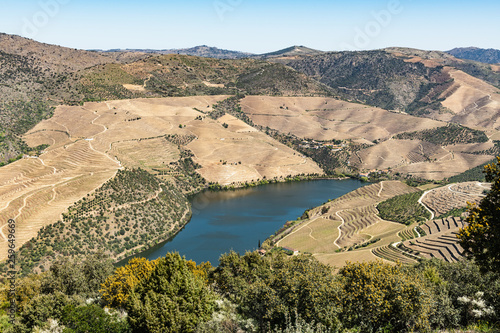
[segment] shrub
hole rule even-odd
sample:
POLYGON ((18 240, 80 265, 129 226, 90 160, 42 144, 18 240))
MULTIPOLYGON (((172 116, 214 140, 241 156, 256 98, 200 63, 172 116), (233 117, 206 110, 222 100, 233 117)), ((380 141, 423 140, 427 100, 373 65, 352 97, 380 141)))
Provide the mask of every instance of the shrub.
POLYGON ((186 260, 177 253, 169 253, 164 257, 160 259, 154 270, 148 278, 141 282, 127 300, 126 307, 129 314, 129 321, 134 332, 190 332, 194 331, 198 323, 209 320, 215 306, 215 296, 206 286, 203 278, 194 274, 189 268, 186 260))

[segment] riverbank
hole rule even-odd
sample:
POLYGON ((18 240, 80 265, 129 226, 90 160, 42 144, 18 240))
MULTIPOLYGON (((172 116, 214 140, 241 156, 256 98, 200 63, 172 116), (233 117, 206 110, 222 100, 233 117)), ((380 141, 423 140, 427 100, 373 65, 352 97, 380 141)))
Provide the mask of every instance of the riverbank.
POLYGON ((193 213, 191 220, 173 237, 145 251, 123 260, 117 264, 134 257, 145 257, 152 260, 164 255, 168 252, 176 251, 197 262, 209 261, 213 264, 217 264, 219 256, 224 253, 234 250, 241 253, 257 249, 260 243, 281 228, 286 221, 293 220, 302 215, 304 211, 359 188, 362 184, 359 180, 347 179, 312 179, 308 181, 271 183, 266 186, 258 186, 228 190, 211 191, 207 190, 189 198, 193 213))

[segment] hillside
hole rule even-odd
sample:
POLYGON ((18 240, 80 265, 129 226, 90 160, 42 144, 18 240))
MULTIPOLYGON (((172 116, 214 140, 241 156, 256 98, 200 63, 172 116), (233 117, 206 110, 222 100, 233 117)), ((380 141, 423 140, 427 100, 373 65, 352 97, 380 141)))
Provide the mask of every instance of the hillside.
POLYGON ((96 51, 107 53, 135 53, 158 54, 177 54, 194 56, 210 58, 223 59, 233 59, 248 58, 254 56, 254 54, 245 52, 235 51, 222 49, 205 45, 188 48, 176 49, 163 49, 159 50, 149 49, 113 49, 104 51, 102 50, 98 50, 96 51))
POLYGON ((263 61, 249 59, 233 60, 212 59, 181 55, 157 55, 129 64, 113 64, 98 66, 84 72, 78 86, 79 91, 83 93, 85 100, 103 100, 144 97, 189 96, 202 95, 231 94, 238 93, 256 95, 256 94, 279 95, 321 95, 330 94, 329 89, 308 77, 280 64, 273 64, 263 61))
POLYGON ((283 58, 279 61, 315 79, 333 89, 335 93, 344 98, 390 110, 397 110, 417 115, 424 115, 434 111, 439 112, 443 109, 436 97, 450 85, 450 77, 441 71, 440 67, 430 68, 421 63, 408 62, 385 51, 365 51, 361 52, 342 52, 328 53, 289 60, 283 58))
POLYGON ((265 132, 315 160, 327 173, 355 172, 375 170, 380 170, 394 174, 398 173, 430 179, 441 179, 453 176, 494 158, 494 144, 484 132, 425 118, 417 117, 402 113, 391 112, 381 109, 331 98, 315 97, 281 97, 249 96, 240 101, 242 110, 252 123, 261 127, 265 132))
POLYGON ((299 46, 295 45, 284 49, 272 52, 257 55, 253 55, 254 58, 261 59, 284 58, 289 57, 304 56, 317 55, 325 52, 313 49, 303 46, 299 46))
MULTIPOLYGON (((0 34, 0 163, 10 162, 31 151, 19 138, 37 123, 51 115, 53 111, 52 107, 62 104, 76 105, 86 101, 94 101, 151 97, 209 95, 242 93, 247 94, 295 95, 323 95, 331 93, 328 88, 311 79, 284 66, 250 59, 234 60, 220 60, 190 56, 148 54, 140 52, 90 52, 41 43, 14 35, 0 34)), ((204 47, 193 48, 202 56, 212 56, 211 52, 220 52, 221 56, 226 51, 204 47)))
MULTIPOLYGON (((177 98, 121 100, 98 103, 86 103, 82 106, 61 106, 56 108, 53 117, 41 122, 22 137, 32 147, 44 145, 44 150, 39 156, 21 159, 2 168, 0 175, 0 258, 6 258, 8 244, 5 235, 8 218, 16 218, 17 247, 21 245, 37 235, 38 230, 58 221, 72 204, 84 198, 114 177, 116 173, 124 168, 141 168, 159 177, 162 182, 167 182, 181 194, 190 194, 208 186, 207 182, 225 185, 233 185, 312 174, 321 174, 322 170, 313 161, 230 115, 226 115, 215 120, 207 116, 213 111, 212 106, 229 96, 202 96, 177 98)), ((113 252, 114 258, 124 254, 123 250, 113 252)), ((101 195, 99 201, 115 200, 101 195)), ((144 240, 132 247, 146 244, 144 240)), ((157 185, 149 194, 159 189, 157 185)), ((170 209, 177 212, 177 206, 170 209)))
POLYGON ((470 60, 459 59, 447 53, 438 51, 429 51, 407 48, 394 47, 385 49, 388 52, 396 56, 401 57, 411 62, 420 62, 429 67, 444 66, 449 66, 462 71, 470 75, 496 87, 500 87, 500 67, 496 65, 492 65, 470 60))
POLYGON ((302 218, 288 222, 264 243, 265 248, 291 248, 303 253, 311 254, 321 262, 339 267, 344 266, 346 261, 363 262, 381 258, 385 261, 414 264, 425 259, 437 258, 449 262, 463 261, 463 250, 458 244, 456 236, 458 230, 464 226, 461 213, 455 214, 453 212, 466 207, 468 202, 477 202, 485 195, 481 193, 491 185, 474 182, 453 184, 424 192, 395 181, 384 181, 376 184, 368 185, 324 204, 306 211, 302 218), (438 216, 446 213, 451 213, 445 217, 438 216))
POLYGON ((91 67, 100 64, 113 62, 110 58, 94 52, 80 50, 54 45, 39 42, 15 35, 11 35, 0 33, 0 50, 6 53, 24 57, 28 59, 44 70, 47 69, 54 72, 63 73, 71 72, 91 67))
POLYGON ((493 64, 500 64, 500 50, 492 49, 484 49, 473 47, 466 47, 464 48, 455 48, 446 52, 452 55, 457 58, 462 59, 472 60, 484 63, 493 64))

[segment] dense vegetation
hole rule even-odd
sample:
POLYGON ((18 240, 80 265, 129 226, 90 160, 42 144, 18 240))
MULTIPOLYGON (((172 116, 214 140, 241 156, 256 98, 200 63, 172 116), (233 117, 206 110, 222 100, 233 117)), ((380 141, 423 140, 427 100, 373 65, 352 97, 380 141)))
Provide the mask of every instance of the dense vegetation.
POLYGON ((495 64, 500 63, 500 50, 492 49, 484 49, 472 47, 468 47, 466 48, 455 48, 446 52, 458 58, 463 59, 472 60, 484 63, 495 64))
POLYGON ((497 157, 497 163, 490 164, 485 167, 486 181, 491 182, 492 186, 490 190, 478 205, 474 204, 470 205, 466 221, 468 225, 461 229, 458 235, 459 240, 466 254, 471 257, 486 271, 500 271, 500 171, 500 157, 497 157))
POLYGON ((157 97, 234 94, 239 93, 277 95, 329 95, 329 90, 317 82, 306 76, 280 64, 274 64, 263 61, 248 59, 229 60, 205 58, 181 55, 155 55, 128 65, 114 64, 108 64, 94 67, 85 71, 78 85, 78 89, 84 96, 84 100, 96 100, 117 99, 139 97, 157 97), (142 91, 130 91, 123 87, 124 84, 132 84, 144 87, 142 91))
POLYGON ((450 76, 442 73, 440 67, 434 68, 427 68, 421 63, 406 62, 402 59, 384 51, 365 51, 361 52, 346 52, 326 53, 302 58, 285 62, 289 66, 311 77, 333 89, 336 94, 345 98, 390 110, 403 110, 411 114, 424 114, 434 110, 439 111, 441 107, 437 96, 451 84, 450 76))
POLYGON ((21 155, 31 153, 39 153, 39 149, 31 150, 21 138, 22 135, 42 120, 50 117, 54 109, 44 102, 34 100, 30 102, 18 101, 0 104, 0 164, 5 164, 16 159, 21 155))
POLYGON ((485 180, 484 167, 489 164, 495 161, 496 160, 492 160, 492 161, 487 162, 478 166, 468 170, 460 174, 448 178, 448 181, 451 183, 459 182, 476 181, 484 182, 485 180))
POLYGON ((468 209, 464 207, 462 208, 456 208, 449 211, 444 214, 441 215, 436 217, 436 219, 444 219, 448 217, 461 217, 467 210, 468 209))
POLYGON ((414 132, 408 132, 399 134, 394 137, 396 139, 420 140, 443 146, 454 144, 480 143, 487 142, 488 138, 484 132, 482 131, 472 129, 451 123, 446 126, 414 132))
POLYGON ((78 262, 64 259, 56 261, 49 271, 20 279, 15 297, 18 307, 15 326, 11 326, 6 319, 6 310, 9 304, 7 280, 0 284, 0 329, 4 332, 31 332, 40 329, 69 332, 216 332, 411 332, 462 328, 491 328, 500 310, 500 278, 496 272, 483 273, 470 260, 452 264, 435 260, 425 261, 415 266, 392 265, 376 262, 358 264, 348 263, 336 273, 328 266, 321 264, 311 256, 300 255, 291 258, 281 253, 268 254, 263 258, 255 252, 242 256, 232 252, 221 256, 219 266, 197 265, 172 252, 153 262, 143 259, 132 259, 129 264, 114 271, 110 261, 97 254, 78 262), (125 295, 120 303, 110 302, 110 296, 125 295))
POLYGON ((161 181, 146 171, 139 169, 120 170, 116 176, 94 192, 71 206, 63 216, 62 220, 41 229, 36 237, 25 244, 20 248, 17 261, 23 275, 33 271, 43 271, 49 268, 52 261, 60 257, 80 258, 86 255, 103 251, 115 260, 124 258, 128 255, 140 252, 169 238, 182 228, 190 220, 190 208, 186 198, 177 187, 170 183, 161 181))
POLYGON ((377 207, 379 211, 379 216, 383 219, 409 225, 415 222, 424 222, 432 216, 418 201, 423 194, 420 192, 414 192, 397 196, 380 203, 377 207))

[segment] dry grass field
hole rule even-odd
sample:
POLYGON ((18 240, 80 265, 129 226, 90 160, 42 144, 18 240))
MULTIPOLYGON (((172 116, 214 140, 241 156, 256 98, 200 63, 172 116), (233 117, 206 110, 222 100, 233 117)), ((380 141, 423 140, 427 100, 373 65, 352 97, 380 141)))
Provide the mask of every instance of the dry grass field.
POLYGON ((323 173, 321 169, 313 162, 232 116, 225 116, 216 121, 206 117, 206 112, 212 111, 212 105, 228 96, 203 96, 197 97, 109 101, 100 103, 87 103, 82 106, 61 106, 57 108, 53 117, 40 123, 23 137, 30 146, 45 144, 50 145, 40 157, 25 158, 2 168, 0 175, 0 260, 5 259, 7 252, 6 222, 10 218, 16 218, 17 247, 34 237, 41 227, 56 222, 69 206, 100 186, 109 179, 122 167, 162 168, 179 159, 182 147, 190 149, 195 155, 193 159, 203 167, 198 170, 207 180, 224 184, 237 183, 266 178, 293 176, 299 174, 323 173), (179 138, 179 146, 167 140, 167 135, 190 139, 184 142, 179 138))
MULTIPOLYGON (((394 171, 426 178, 440 180, 458 174, 492 159, 491 155, 471 155, 466 153, 486 150, 493 147, 493 143, 452 145, 444 147, 417 140, 394 140, 394 136, 400 133, 417 131, 445 126, 444 122, 391 112, 376 108, 329 98, 311 97, 283 97, 249 96, 241 101, 242 109, 256 124, 269 127, 284 133, 292 133, 298 137, 319 140, 351 140, 355 142, 368 144, 372 147, 366 148, 351 156, 349 164, 362 170, 381 170, 390 168, 394 171), (377 145, 372 144, 374 140, 380 141, 377 145)), ((490 135, 495 135, 495 130, 490 129, 490 135)))
POLYGON ((453 85, 439 96, 446 99, 441 103, 446 107, 455 114, 443 114, 439 119, 456 122, 469 127, 491 129, 500 129, 500 90, 479 79, 473 77, 459 70, 449 68, 445 69, 454 80, 453 85))
POLYGON ((195 154, 195 161, 203 166, 198 172, 209 181, 217 182, 223 185, 233 183, 252 181, 265 178, 284 177, 288 175, 322 173, 322 171, 315 163, 289 148, 231 116, 227 115, 216 121, 207 119, 189 122, 186 128, 198 138, 186 146, 195 154), (227 129, 222 126, 225 122, 228 126, 227 129))
POLYGON ((400 240, 398 233, 407 227, 398 223, 382 220, 378 215, 376 207, 378 203, 397 195, 418 191, 398 181, 385 181, 380 183, 366 186, 345 195, 321 206, 313 209, 309 212, 310 218, 279 235, 275 246, 289 247, 304 252, 310 252, 322 262, 341 267, 347 260, 358 261, 373 260, 378 258, 369 251, 375 247, 385 246, 400 240), (379 241, 365 247, 344 252, 335 252, 340 249, 346 250, 351 247, 373 240, 380 238, 379 241))
POLYGON ((291 133, 299 137, 318 140, 351 139, 359 142, 370 143, 374 140, 382 140, 387 139, 396 134, 408 131, 416 131, 444 126, 444 123, 430 119, 420 118, 359 104, 351 103, 331 98, 311 97, 284 97, 248 96, 241 103, 243 111, 257 124, 263 126, 268 126, 283 133, 291 133))
POLYGON ((440 180, 460 173, 489 161, 495 157, 491 155, 472 155, 468 153, 483 150, 493 147, 493 143, 489 142, 482 144, 466 144, 445 146, 441 146, 417 140, 396 140, 392 139, 362 150, 357 154, 352 156, 350 161, 351 165, 367 170, 391 168, 394 172, 398 172, 418 176, 427 179, 433 179, 440 180))

